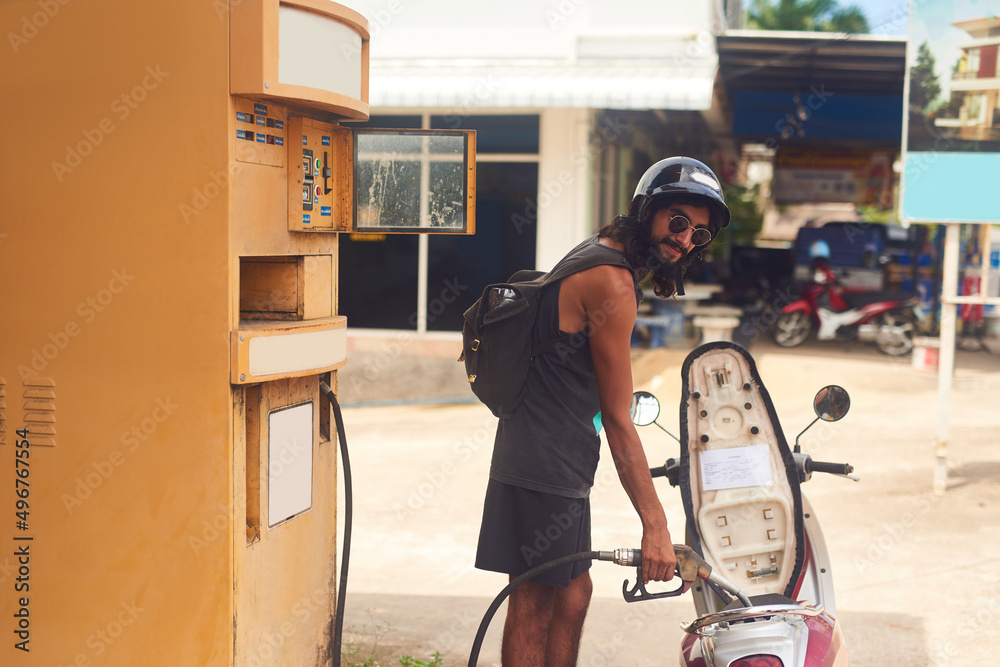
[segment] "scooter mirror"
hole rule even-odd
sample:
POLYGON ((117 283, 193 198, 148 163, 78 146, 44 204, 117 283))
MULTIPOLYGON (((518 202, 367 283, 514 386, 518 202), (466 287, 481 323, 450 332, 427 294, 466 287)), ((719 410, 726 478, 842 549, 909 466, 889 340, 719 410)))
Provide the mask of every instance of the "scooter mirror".
POLYGON ((814 402, 814 409, 819 419, 830 422, 836 421, 844 417, 847 413, 850 407, 850 398, 848 393, 844 388, 837 385, 830 385, 821 389, 816 395, 814 402))
POLYGON ((660 405, 657 398, 653 394, 643 391, 636 391, 633 395, 630 411, 631 418, 633 423, 638 426, 646 426, 653 423, 657 419, 660 409, 660 405))

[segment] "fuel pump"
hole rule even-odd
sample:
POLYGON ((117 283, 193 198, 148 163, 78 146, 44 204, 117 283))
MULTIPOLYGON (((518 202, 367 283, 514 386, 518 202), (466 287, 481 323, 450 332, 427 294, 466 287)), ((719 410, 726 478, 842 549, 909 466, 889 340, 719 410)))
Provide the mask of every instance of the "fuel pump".
POLYGON ((34 21, 43 3, 14 1, 0 5, 0 26, 33 26, 4 57, 5 85, 13 97, 3 117, 10 136, 2 153, 4 214, 0 234, 0 480, 0 665, 322 665, 334 663, 338 578, 336 425, 331 419, 338 369, 347 362, 347 320, 338 310, 339 264, 339 236, 352 232, 472 234, 475 230, 475 136, 467 131, 348 130, 343 121, 368 119, 368 21, 354 10, 327 0, 178 0, 168 3, 97 0, 85 3, 49 3, 59 11, 34 21))

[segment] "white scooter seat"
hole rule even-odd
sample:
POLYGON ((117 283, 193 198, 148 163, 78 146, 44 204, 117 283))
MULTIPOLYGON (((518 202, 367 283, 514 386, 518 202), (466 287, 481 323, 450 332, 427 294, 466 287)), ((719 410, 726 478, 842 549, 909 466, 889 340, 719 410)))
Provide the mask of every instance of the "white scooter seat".
POLYGON ((801 498, 797 470, 769 396, 760 379, 753 359, 744 348, 729 342, 710 342, 695 349, 686 359, 682 368, 683 390, 680 411, 681 441, 682 445, 679 480, 691 545, 710 565, 750 595, 778 594, 791 598, 803 566, 804 544, 801 498))

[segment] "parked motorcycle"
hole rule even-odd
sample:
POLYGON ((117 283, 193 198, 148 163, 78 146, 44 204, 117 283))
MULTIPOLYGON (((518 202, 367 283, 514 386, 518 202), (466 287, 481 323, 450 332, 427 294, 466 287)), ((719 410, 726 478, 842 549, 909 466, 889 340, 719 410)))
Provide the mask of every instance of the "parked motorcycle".
MULTIPOLYGON (((816 513, 798 487, 818 471, 855 479, 851 465, 815 461, 796 444, 793 451, 788 447, 769 396, 747 351, 733 343, 717 342, 701 346, 687 357, 682 370, 684 382, 681 406, 681 456, 651 470, 654 477, 666 476, 672 485, 680 487, 687 520, 686 542, 712 567, 713 578, 695 584, 693 591, 698 619, 685 626, 680 658, 681 667, 811 667, 848 664, 847 651, 837 619, 830 561, 816 513), (736 589, 747 595, 749 600, 731 597, 726 591, 736 589), (718 578, 729 579, 730 586, 717 586, 718 578)), ((848 393, 839 386, 826 386, 817 393, 814 404, 817 420, 834 421, 844 417, 850 405, 848 393)), ((638 391, 633 398, 633 421, 638 425, 658 424, 659 404, 654 395, 638 391)), ((661 596, 644 592, 638 584, 632 601, 661 596)))
POLYGON ((907 354, 912 350, 916 323, 915 308, 917 304, 916 296, 900 292, 862 291, 842 286, 829 266, 821 263, 815 267, 813 279, 805 288, 798 299, 784 306, 772 329, 772 337, 777 344, 784 347, 793 347, 802 344, 815 328, 818 340, 860 340, 864 342, 874 342, 879 351, 896 357, 907 354))

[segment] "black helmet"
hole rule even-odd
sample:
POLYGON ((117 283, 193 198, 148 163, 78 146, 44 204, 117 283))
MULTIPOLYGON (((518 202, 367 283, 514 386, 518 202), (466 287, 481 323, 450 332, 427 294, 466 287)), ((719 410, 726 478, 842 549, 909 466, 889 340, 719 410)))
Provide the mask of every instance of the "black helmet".
POLYGON ((647 213, 654 202, 681 197, 703 200, 710 210, 710 230, 714 239, 720 229, 727 227, 730 221, 730 213, 722 195, 720 183, 714 173, 702 162, 688 157, 670 157, 655 163, 643 175, 636 188, 630 210, 630 214, 635 216, 641 224, 645 225, 647 213))

